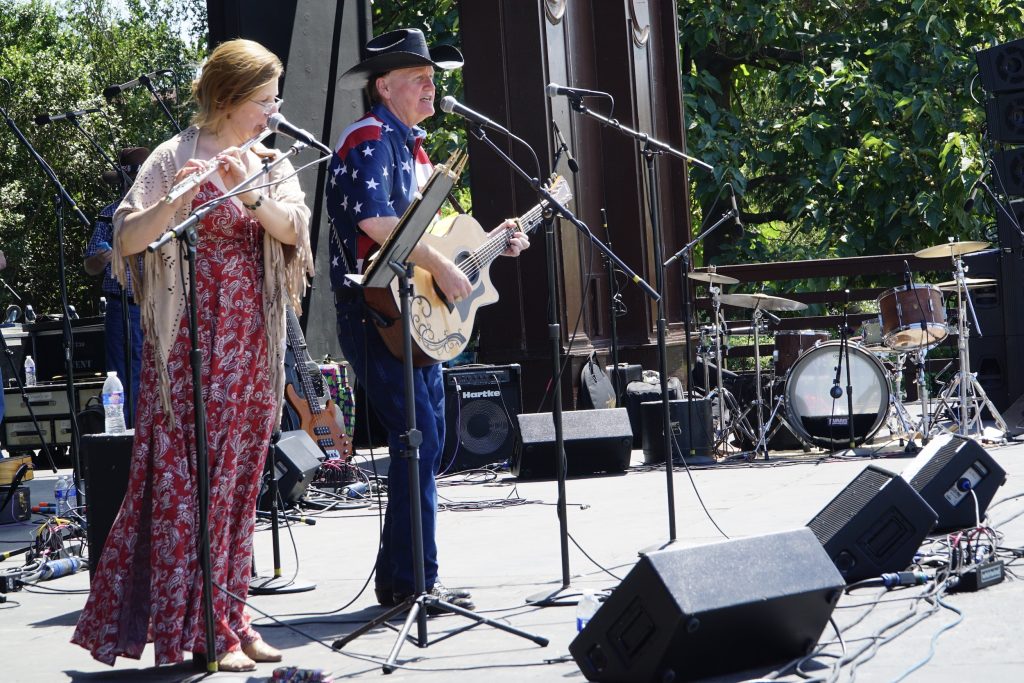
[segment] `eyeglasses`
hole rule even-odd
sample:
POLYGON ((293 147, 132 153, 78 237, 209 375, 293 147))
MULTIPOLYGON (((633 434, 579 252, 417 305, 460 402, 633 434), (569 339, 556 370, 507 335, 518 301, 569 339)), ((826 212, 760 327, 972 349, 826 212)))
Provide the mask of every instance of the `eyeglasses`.
POLYGON ((268 114, 276 108, 278 111, 283 103, 283 99, 279 97, 274 97, 272 101, 268 102, 260 102, 253 100, 254 104, 255 104, 262 109, 264 113, 268 114))

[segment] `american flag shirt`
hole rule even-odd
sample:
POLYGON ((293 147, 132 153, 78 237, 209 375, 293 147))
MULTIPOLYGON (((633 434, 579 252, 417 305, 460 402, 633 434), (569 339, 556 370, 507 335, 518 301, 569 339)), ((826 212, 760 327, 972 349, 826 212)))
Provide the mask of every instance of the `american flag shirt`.
POLYGON ((416 192, 430 177, 432 165, 422 145, 426 135, 422 128, 405 126, 384 104, 377 104, 362 118, 352 124, 342 132, 330 165, 325 195, 331 233, 330 248, 332 289, 337 291, 352 284, 344 277, 348 273, 361 273, 366 258, 378 245, 358 228, 359 221, 375 217, 400 217, 412 201, 416 192))

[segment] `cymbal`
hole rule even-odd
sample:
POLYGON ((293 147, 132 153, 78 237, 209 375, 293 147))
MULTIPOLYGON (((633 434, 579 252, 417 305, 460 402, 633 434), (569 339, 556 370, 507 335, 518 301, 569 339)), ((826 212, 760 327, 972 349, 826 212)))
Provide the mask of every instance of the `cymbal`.
POLYGON ((955 241, 937 245, 922 249, 914 253, 914 256, 920 258, 928 258, 949 257, 981 251, 991 245, 989 242, 976 241, 955 241))
POLYGON ((750 294, 724 294, 719 297, 720 301, 725 304, 745 308, 781 311, 793 311, 806 309, 807 305, 798 301, 760 293, 750 294))
POLYGON ((740 281, 735 278, 715 273, 705 272, 692 272, 687 275, 691 279, 712 284, 736 284, 740 281))
MULTIPOLYGON (((997 284, 997 280, 992 278, 975 278, 965 277, 964 282, 968 289, 977 289, 993 287, 997 284)), ((939 283, 936 286, 943 291, 956 291, 957 287, 957 280, 952 280, 939 283)))

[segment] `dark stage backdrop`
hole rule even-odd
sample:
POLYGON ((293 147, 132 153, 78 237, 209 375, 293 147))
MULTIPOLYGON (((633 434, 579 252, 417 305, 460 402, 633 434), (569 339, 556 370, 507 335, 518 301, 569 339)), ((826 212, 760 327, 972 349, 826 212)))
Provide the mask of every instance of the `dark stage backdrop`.
MULTIPOLYGON (((549 99, 544 90, 548 82, 609 92, 615 99, 614 117, 627 127, 641 130, 685 152, 685 128, 682 106, 676 6, 674 0, 609 0, 605 2, 567 2, 563 0, 461 0, 459 4, 466 104, 505 125, 527 141, 538 153, 547 175, 555 150, 550 121, 555 120, 582 167, 573 180, 575 198, 571 208, 632 268, 653 285, 656 281, 652 232, 644 197, 644 162, 636 141, 570 111, 565 97, 549 99), (607 208, 609 229, 602 227, 600 208, 607 208)), ((534 412, 550 374, 546 303, 548 287, 543 236, 536 234, 530 250, 519 260, 498 260, 491 275, 503 299, 479 315, 481 359, 494 362, 519 361, 523 366, 524 407, 534 412)), ((563 222, 556 241, 558 308, 564 346, 579 314, 583 316, 573 357, 581 360, 594 347, 607 349, 610 335, 609 290, 602 258, 572 226, 563 222)), ((474 140, 469 147, 474 215, 486 228, 508 216, 519 215, 537 202, 534 193, 489 149, 474 140)), ((657 162, 660 215, 666 257, 685 244, 689 237, 688 192, 684 164, 662 157, 657 162)), ((622 294, 628 313, 617 321, 624 359, 656 369, 656 309, 639 288, 626 284, 622 294)), ((670 328, 669 369, 683 377, 681 278, 676 268, 666 277, 666 310, 670 328)), ((492 137, 524 167, 533 171, 533 161, 521 150, 494 133, 492 137)), ((566 397, 579 375, 580 360, 573 361, 571 376, 562 376, 566 397)), ((607 115, 603 100, 588 100, 588 106, 607 115)), ((569 175, 564 160, 558 170, 569 175)))
MULTIPOLYGON (((372 34, 369 3, 364 0, 339 0, 332 2, 317 0, 207 0, 211 46, 236 37, 255 39, 279 56, 286 67, 281 94, 285 101, 283 112, 290 122, 319 136, 331 148, 343 129, 365 111, 363 93, 340 90, 335 87, 337 76, 358 60, 360 48, 372 34)), ((313 213, 311 230, 317 270, 312 291, 304 307, 303 326, 311 355, 317 359, 328 353, 336 358, 341 356, 336 337, 334 306, 329 284, 327 215, 323 203, 323 192, 327 162, 306 171, 300 178, 307 202, 313 213)), ((313 160, 314 154, 308 151, 298 157, 298 162, 313 160)), ((279 139, 277 146, 285 150, 291 141, 279 139)))

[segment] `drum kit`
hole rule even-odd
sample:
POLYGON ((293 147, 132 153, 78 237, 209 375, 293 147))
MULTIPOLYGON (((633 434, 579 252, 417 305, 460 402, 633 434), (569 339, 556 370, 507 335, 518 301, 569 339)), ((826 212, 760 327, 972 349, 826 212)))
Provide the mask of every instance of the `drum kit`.
POLYGON ((766 294, 722 294, 721 286, 740 282, 709 267, 708 272, 690 273, 690 278, 708 285, 714 323, 702 326, 698 354, 704 369, 705 398, 711 399, 716 451, 725 455, 733 443, 753 445, 753 450, 740 453, 749 459, 768 454, 768 444, 782 430, 788 430, 805 450, 815 446, 829 450, 859 446, 872 438, 884 426, 910 450, 915 448, 914 437, 919 434, 925 444, 946 420, 950 430, 967 437, 983 435, 982 413, 986 408, 1005 437, 1007 425, 969 369, 969 317, 977 330, 970 290, 995 286, 996 280, 967 277, 962 256, 987 248, 988 242, 953 241, 914 252, 917 258, 951 258, 953 279, 936 285, 914 283, 908 271, 904 285, 884 291, 877 299, 879 316, 862 322, 855 336, 846 339, 845 323, 838 340, 821 330, 775 330, 772 369, 762 369, 760 343, 769 332, 766 318, 777 325, 780 321, 775 312, 804 310, 807 306, 802 302, 766 294), (754 395, 745 404, 722 383, 730 336, 740 334, 753 337, 754 395), (929 399, 925 371, 927 354, 952 334, 957 335, 956 373, 937 396, 934 406, 929 399), (908 359, 916 363, 920 412, 916 420, 901 399, 903 368, 908 359), (750 328, 729 328, 721 307, 730 306, 752 310, 750 328), (955 326, 947 325, 944 299, 947 295, 956 316, 955 326), (709 367, 717 368, 714 379, 710 375, 709 367))

